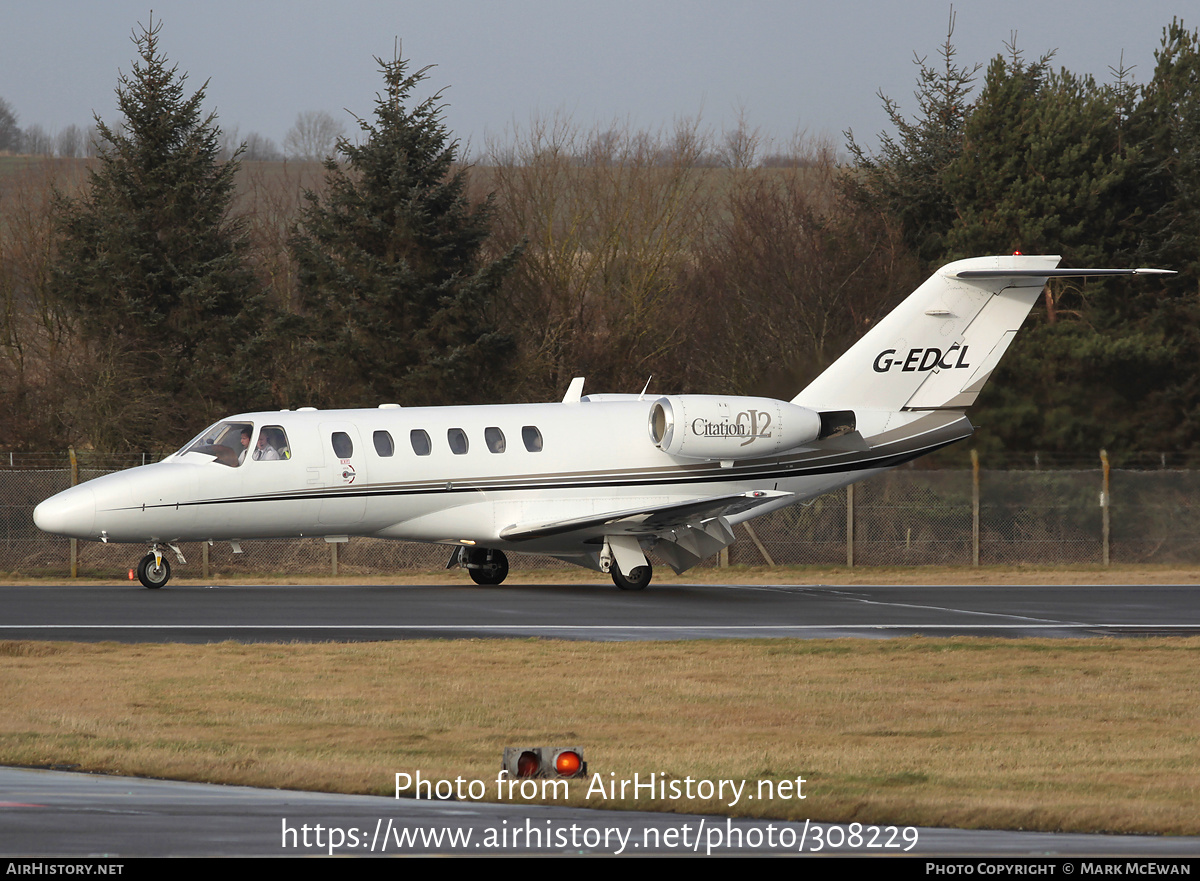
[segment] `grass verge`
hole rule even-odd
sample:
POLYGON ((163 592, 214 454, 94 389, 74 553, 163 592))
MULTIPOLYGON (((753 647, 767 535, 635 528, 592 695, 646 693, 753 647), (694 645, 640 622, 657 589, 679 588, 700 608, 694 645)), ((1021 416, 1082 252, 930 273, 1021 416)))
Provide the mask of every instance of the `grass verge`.
POLYGON ((85 770, 260 786, 392 795, 395 772, 485 781, 490 801, 503 746, 583 745, 592 772, 607 781, 666 774, 666 780, 745 780, 752 795, 759 780, 803 780, 805 799, 647 798, 588 797, 588 781, 573 781, 566 804, 795 819, 988 828, 1200 834, 1200 640, 1004 640, 907 638, 890 640, 749 640, 610 644, 535 640, 401 641, 387 643, 187 646, 0 642, 0 763, 25 765, 72 764, 85 770))

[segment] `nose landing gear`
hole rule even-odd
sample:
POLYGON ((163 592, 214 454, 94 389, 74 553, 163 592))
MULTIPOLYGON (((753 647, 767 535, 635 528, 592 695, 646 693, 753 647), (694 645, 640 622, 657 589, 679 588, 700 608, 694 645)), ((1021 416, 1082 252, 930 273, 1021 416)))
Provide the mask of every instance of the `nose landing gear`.
MULTIPOLYGON (((137 576, 142 585, 149 589, 157 589, 166 585, 171 578, 171 567, 160 546, 156 543, 151 546, 150 551, 139 562, 137 566, 137 576)), ((167 545, 174 553, 178 561, 182 564, 187 562, 177 544, 169 543, 167 545)))
POLYGON ((157 550, 147 554, 139 561, 137 568, 137 576, 142 585, 149 589, 157 589, 166 585, 171 576, 171 568, 167 559, 157 550))

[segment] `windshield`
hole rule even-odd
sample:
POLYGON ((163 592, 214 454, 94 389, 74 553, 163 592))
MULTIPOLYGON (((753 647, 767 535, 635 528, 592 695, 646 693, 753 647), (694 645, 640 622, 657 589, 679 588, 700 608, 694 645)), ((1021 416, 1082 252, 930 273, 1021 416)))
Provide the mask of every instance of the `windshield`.
POLYGON ((179 455, 186 453, 199 453, 214 457, 216 462, 231 467, 238 467, 246 457, 253 431, 253 422, 220 422, 207 429, 179 451, 179 455))

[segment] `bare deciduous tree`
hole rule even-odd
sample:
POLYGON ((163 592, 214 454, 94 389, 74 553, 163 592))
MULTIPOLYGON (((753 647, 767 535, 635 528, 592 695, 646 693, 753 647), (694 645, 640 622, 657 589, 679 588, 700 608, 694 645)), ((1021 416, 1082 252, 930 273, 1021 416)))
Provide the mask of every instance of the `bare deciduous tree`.
POLYGON ((627 126, 582 130, 567 117, 535 121, 527 131, 491 151, 491 186, 496 189, 496 235, 499 248, 525 238, 529 244, 510 282, 506 318, 523 347, 520 374, 526 379, 520 395, 542 399, 562 389, 571 377, 587 373, 596 387, 611 390, 640 387, 649 372, 662 376, 677 359, 688 325, 680 320, 676 280, 700 236, 707 212, 697 162, 707 143, 694 123, 685 123, 666 133, 642 133, 627 126))
POLYGON ((320 161, 333 155, 338 139, 345 135, 345 127, 328 112, 322 110, 302 112, 298 114, 296 123, 287 133, 284 140, 284 150, 289 158, 312 161, 320 161))
POLYGON ((23 133, 21 151, 28 154, 50 156, 54 154, 54 139, 41 125, 35 124, 28 127, 23 133))
POLYGON ((284 158, 284 154, 272 139, 257 132, 251 132, 247 137, 244 144, 245 148, 242 159, 252 161, 279 161, 284 158))
POLYGON ((22 141, 22 133, 17 124, 17 115, 5 99, 0 98, 0 151, 17 151, 21 149, 22 141))
POLYGON ((55 147, 57 155, 62 158, 77 158, 84 155, 84 132, 76 125, 72 124, 60 131, 55 139, 55 147))

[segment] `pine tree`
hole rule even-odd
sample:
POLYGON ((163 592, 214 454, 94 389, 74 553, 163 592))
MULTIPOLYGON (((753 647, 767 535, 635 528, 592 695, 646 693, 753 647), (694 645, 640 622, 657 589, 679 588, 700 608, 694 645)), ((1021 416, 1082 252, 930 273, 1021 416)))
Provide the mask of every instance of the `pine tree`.
POLYGON ((377 58, 386 85, 377 99, 373 120, 360 120, 362 143, 341 139, 337 145, 346 162, 327 161, 325 194, 307 193, 300 226, 290 245, 297 265, 302 314, 290 317, 281 330, 303 338, 297 357, 306 380, 295 402, 345 406, 396 402, 408 405, 477 402, 495 394, 513 344, 495 326, 491 314, 501 283, 517 259, 519 247, 493 261, 484 258, 492 200, 473 208, 466 195, 467 173, 456 165, 457 146, 443 122, 440 93, 410 106, 415 88, 426 79, 427 68, 409 73, 408 62, 398 57, 390 61, 377 58))
MULTIPOLYGON (((1051 72, 1047 56, 1029 65, 1014 51, 990 64, 983 88, 966 127, 963 154, 946 170, 947 189, 954 201, 956 221, 947 238, 950 258, 1015 251, 1063 255, 1065 266, 1134 265, 1132 228, 1145 206, 1136 197, 1143 147, 1125 122, 1125 92, 1064 71, 1051 72)), ((990 415, 980 444, 1063 452, 1108 448, 1118 459, 1122 452, 1186 438, 1164 400, 1173 397, 1186 342, 1180 332, 1188 326, 1163 320, 1175 309, 1154 279, 1134 283, 1096 280, 1050 285, 985 392, 979 408, 990 415)))
POLYGON ((1143 148, 1137 201, 1144 209, 1138 225, 1138 257, 1149 264, 1170 266, 1187 276, 1187 286, 1194 293, 1200 280, 1200 30, 1188 30, 1176 19, 1164 30, 1153 76, 1144 87, 1128 124, 1143 148))
POLYGON ((955 221, 945 240, 950 258, 995 253, 1061 253, 1076 266, 1107 259, 1121 243, 1125 213, 1124 185, 1132 167, 1131 146, 1122 143, 1115 90, 1099 87, 1089 78, 1050 70, 1050 55, 1028 64, 1010 46, 1010 58, 996 57, 988 68, 984 86, 965 126, 963 151, 947 168, 943 180, 954 207, 955 221))
POLYGON ((880 133, 880 152, 869 156, 848 131, 848 148, 855 161, 855 174, 846 177, 848 194, 857 202, 897 221, 905 242, 928 269, 941 263, 946 249, 945 238, 954 218, 953 204, 944 182, 945 169, 962 153, 965 126, 972 109, 970 95, 979 64, 967 68, 956 63, 957 52, 953 44, 954 15, 952 11, 946 39, 939 52, 942 62, 940 67, 927 64, 924 57, 917 58, 918 76, 917 98, 919 114, 912 122, 904 117, 897 102, 880 92, 879 94, 896 134, 880 133))
POLYGON ((116 92, 123 121, 116 127, 97 119, 101 156, 80 199, 57 198, 61 244, 55 275, 58 294, 89 349, 91 368, 74 415, 78 430, 99 449, 168 449, 190 431, 223 413, 257 403, 260 384, 246 379, 257 367, 253 354, 264 298, 244 260, 246 246, 243 225, 229 216, 238 162, 219 162, 220 132, 213 115, 203 116, 204 86, 189 97, 185 93, 186 74, 180 74, 159 50, 160 24, 151 23, 133 35, 139 56, 130 73, 120 75, 116 92))

